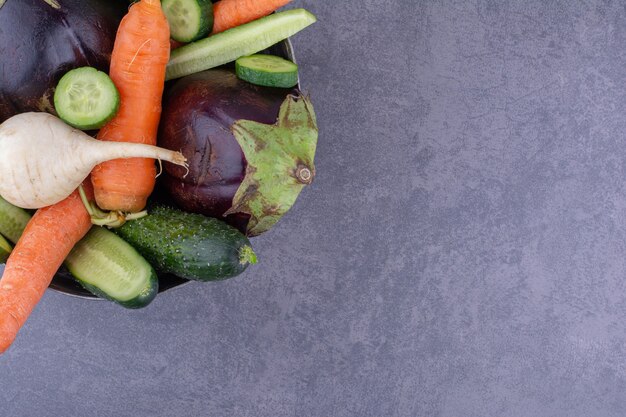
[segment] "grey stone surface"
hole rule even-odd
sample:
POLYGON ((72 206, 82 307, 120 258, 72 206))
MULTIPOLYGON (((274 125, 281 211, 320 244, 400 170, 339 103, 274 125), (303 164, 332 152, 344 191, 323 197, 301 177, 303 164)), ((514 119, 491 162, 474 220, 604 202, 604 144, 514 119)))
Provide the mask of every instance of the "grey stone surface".
POLYGON ((293 3, 316 12, 320 22, 294 39, 304 82, 316 104, 321 128, 316 183, 302 195, 293 211, 271 232, 253 241, 262 262, 237 279, 215 284, 193 284, 163 295, 144 311, 127 311, 107 303, 82 301, 49 291, 9 352, 0 358, 0 416, 274 416, 577 417, 626 415, 626 219, 626 151, 626 9, 620 1, 476 1, 352 0, 344 2, 297 0, 293 3))

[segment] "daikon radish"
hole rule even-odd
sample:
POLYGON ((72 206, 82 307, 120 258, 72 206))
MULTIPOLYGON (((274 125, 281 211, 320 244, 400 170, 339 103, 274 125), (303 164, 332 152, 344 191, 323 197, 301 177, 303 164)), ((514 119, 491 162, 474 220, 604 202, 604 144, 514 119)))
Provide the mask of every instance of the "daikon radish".
POLYGON ((70 195, 82 182, 96 165, 109 160, 135 157, 152 158, 171 162, 186 167, 186 158, 180 153, 149 145, 132 143, 98 141, 84 133, 69 126, 53 115, 33 112, 20 114, 9 119, 0 125, 0 195, 9 202, 19 207, 30 209, 35 209, 51 205, 61 201, 70 195))

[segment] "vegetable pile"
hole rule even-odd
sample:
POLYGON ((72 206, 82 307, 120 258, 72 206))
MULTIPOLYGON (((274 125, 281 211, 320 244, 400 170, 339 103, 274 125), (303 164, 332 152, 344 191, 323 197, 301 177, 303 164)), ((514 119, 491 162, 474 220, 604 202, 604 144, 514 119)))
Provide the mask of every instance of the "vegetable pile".
POLYGON ((268 54, 267 49, 317 21, 313 15, 304 9, 277 11, 291 0, 173 0, 139 0, 131 3, 121 0, 0 0, 0 27, 12 29, 0 32, 0 197, 0 262, 7 262, 0 283, 0 353, 7 350, 62 265, 85 290, 130 309, 148 306, 158 294, 160 279, 172 275, 185 280, 216 281, 237 276, 258 261, 249 239, 270 230, 293 205, 301 191, 315 176, 314 158, 318 132, 312 101, 298 90, 298 66, 289 60, 268 54))

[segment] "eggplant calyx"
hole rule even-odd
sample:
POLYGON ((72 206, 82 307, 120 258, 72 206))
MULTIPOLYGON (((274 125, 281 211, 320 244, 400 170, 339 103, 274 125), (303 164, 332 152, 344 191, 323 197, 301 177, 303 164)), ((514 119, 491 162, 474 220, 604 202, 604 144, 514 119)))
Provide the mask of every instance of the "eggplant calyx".
POLYGON ((276 124, 269 125, 247 120, 239 120, 233 124, 232 131, 243 151, 247 162, 245 176, 233 199, 232 207, 224 214, 244 213, 250 216, 247 228, 247 236, 256 236, 268 230, 292 207, 303 188, 312 183, 315 176, 314 158, 318 139, 318 129, 315 113, 309 97, 289 95, 282 104, 276 124))

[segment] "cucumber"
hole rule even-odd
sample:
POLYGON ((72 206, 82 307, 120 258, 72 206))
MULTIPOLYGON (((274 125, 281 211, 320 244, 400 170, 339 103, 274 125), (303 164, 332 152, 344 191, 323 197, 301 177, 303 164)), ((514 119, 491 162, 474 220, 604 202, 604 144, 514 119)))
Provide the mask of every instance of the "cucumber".
POLYGON ((263 50, 283 40, 316 22, 316 16, 303 9, 295 9, 273 14, 194 42, 176 49, 171 52, 170 60, 167 66, 166 79, 169 80, 181 77, 225 64, 243 56, 251 55, 263 50))
POLYGON ((63 76, 57 85, 54 96, 55 109, 60 118, 73 127, 84 130, 99 129, 115 116, 119 108, 120 100, 119 92, 107 74, 90 67, 82 67, 70 71, 63 76))
POLYGON ((150 209, 148 216, 128 222, 114 231, 132 245, 160 272, 170 273, 182 278, 200 281, 213 281, 226 279, 240 274, 252 263, 256 263, 256 257, 248 239, 236 229, 219 220, 196 214, 187 213, 168 207, 157 205, 150 209))
POLYGON ((10 244, 4 237, 0 235, 0 263, 5 263, 12 249, 12 248, 10 244))
POLYGON ((260 54, 243 57, 236 60, 236 74, 241 79, 256 85, 271 87, 288 88, 294 87, 298 82, 298 67, 295 63, 277 56, 260 54))
POLYGON ((16 243, 21 235, 31 217, 26 211, 9 203, 0 196, 0 233, 10 240, 11 242, 16 243))
POLYGON ((86 289, 99 297, 107 299, 127 308, 141 308, 147 306, 156 296, 158 292, 158 278, 153 268, 136 250, 117 235, 101 227, 92 227, 88 234, 72 249, 65 262, 68 269, 78 282, 86 289))
POLYGON ((162 7, 170 27, 170 34, 171 38, 179 42, 188 43, 207 36, 213 30, 213 5, 211 0, 162 0, 162 7))
MULTIPOLYGON (((139 308, 148 305, 155 297, 158 291, 158 280, 154 269, 128 244, 112 232, 100 227, 93 227, 86 236, 76 244, 66 259, 65 264, 78 282, 86 289, 96 295, 115 302, 127 308, 139 308)), ((10 204, 0 197, 0 232, 6 236, 15 243, 19 239, 31 217, 27 212, 10 204)), ((0 263, 4 262, 1 254, 8 251, 0 238, 0 263)))

